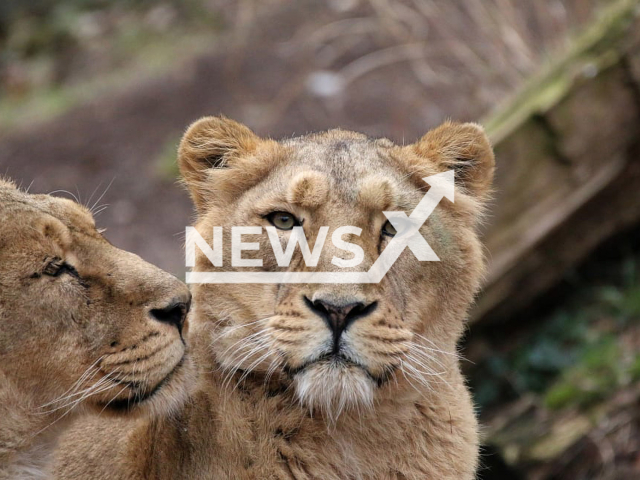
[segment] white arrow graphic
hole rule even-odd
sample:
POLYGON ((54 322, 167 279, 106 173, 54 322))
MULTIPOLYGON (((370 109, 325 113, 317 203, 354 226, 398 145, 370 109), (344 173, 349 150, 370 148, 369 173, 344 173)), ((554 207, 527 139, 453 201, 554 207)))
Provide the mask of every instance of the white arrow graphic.
POLYGON ((449 171, 423 178, 431 187, 408 218, 405 212, 398 211, 383 212, 398 232, 392 239, 385 249, 367 273, 369 279, 368 283, 379 283, 386 274, 405 248, 409 247, 419 261, 439 261, 438 257, 419 231, 421 227, 431 214, 442 199, 446 198, 454 203, 454 170, 449 171))
POLYGON ((454 170, 449 171, 422 178, 431 188, 408 217, 405 212, 397 211, 387 211, 383 212, 397 232, 373 265, 367 272, 187 272, 186 277, 187 283, 346 283, 379 283, 384 277, 403 251, 408 247, 419 261, 439 261, 438 257, 424 238, 420 233, 420 229, 444 197, 454 203, 454 170))

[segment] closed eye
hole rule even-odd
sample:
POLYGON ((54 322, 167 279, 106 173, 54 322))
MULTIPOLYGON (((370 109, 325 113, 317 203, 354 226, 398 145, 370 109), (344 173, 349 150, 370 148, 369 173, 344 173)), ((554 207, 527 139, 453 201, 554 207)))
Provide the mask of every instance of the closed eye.
POLYGON ((54 257, 48 261, 43 271, 43 275, 54 277, 58 277, 64 274, 68 274, 76 278, 80 278, 79 274, 76 268, 64 261, 58 257, 54 257))

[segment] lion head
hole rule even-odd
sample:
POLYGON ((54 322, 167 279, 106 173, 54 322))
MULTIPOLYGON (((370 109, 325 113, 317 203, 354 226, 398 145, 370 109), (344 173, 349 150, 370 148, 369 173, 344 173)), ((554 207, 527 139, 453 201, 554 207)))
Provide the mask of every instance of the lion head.
POLYGON ((435 388, 453 383, 463 388, 455 346, 463 331, 465 315, 479 287, 484 265, 477 227, 493 176, 494 158, 489 141, 479 125, 446 122, 411 145, 399 146, 386 139, 373 139, 359 133, 337 130, 278 141, 259 138, 246 127, 229 119, 208 117, 197 121, 186 131, 179 149, 180 170, 197 209, 197 231, 210 247, 222 241, 222 254, 217 266, 197 248, 194 272, 367 272, 399 231, 382 212, 395 211, 410 215, 429 189, 423 178, 453 169, 455 176, 455 203, 444 198, 418 230, 441 261, 419 261, 406 247, 379 283, 332 283, 198 284, 193 287, 195 306, 193 335, 209 335, 212 356, 227 374, 227 384, 253 375, 284 383, 305 407, 320 410, 334 419, 347 409, 372 407, 381 397, 398 398, 412 389, 435 388), (281 257, 295 231, 302 231, 308 242, 307 262, 303 248, 296 246, 287 265, 281 257), (243 236, 233 232, 232 227, 259 226, 243 236), (241 253, 233 252, 232 245, 240 240, 247 244, 241 253), (347 226, 349 230, 330 241, 336 229, 347 226), (322 251, 312 260, 314 246, 324 241, 322 251), (214 238, 214 227, 224 227, 218 238, 214 238))
POLYGON ((184 284, 169 274, 110 244, 96 227, 90 211, 73 201, 46 195, 29 195, 6 181, 0 181, 0 337, 0 394, 3 398, 3 412, 20 408, 25 414, 22 422, 43 418, 50 423, 52 414, 55 418, 88 406, 100 411, 163 411, 178 403, 190 375, 182 335, 190 302, 190 293, 184 284), (18 400, 14 406, 6 399, 12 397, 18 400))

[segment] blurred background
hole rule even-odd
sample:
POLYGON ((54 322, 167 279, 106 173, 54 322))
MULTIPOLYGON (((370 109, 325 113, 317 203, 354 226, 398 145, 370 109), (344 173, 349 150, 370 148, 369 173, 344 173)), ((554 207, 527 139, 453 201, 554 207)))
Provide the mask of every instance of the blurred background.
POLYGON ((640 479, 640 69, 640 8, 637 0, 226 0, 5 0, 0 3, 0 171, 34 192, 68 196, 96 209, 98 223, 114 243, 184 278, 183 231, 193 218, 189 199, 177 184, 176 147, 185 127, 200 116, 221 113, 245 123, 261 135, 280 138, 338 126, 409 143, 448 118, 483 122, 495 145, 498 159, 496 195, 484 228, 490 266, 485 289, 472 314, 463 347, 464 363, 484 426, 483 479, 640 479))

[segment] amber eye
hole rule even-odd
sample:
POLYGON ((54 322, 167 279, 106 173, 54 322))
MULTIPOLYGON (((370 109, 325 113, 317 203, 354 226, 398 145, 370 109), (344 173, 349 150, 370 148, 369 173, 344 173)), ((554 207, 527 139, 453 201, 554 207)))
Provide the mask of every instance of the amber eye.
POLYGON ((385 235, 393 237, 397 234, 397 231, 393 225, 388 221, 383 225, 382 229, 382 233, 385 235))
POLYGON ((300 226, 300 222, 297 220, 293 214, 286 212, 281 211, 277 212, 273 212, 269 214, 265 217, 269 222, 277 228, 281 230, 291 230, 295 226, 300 226))

